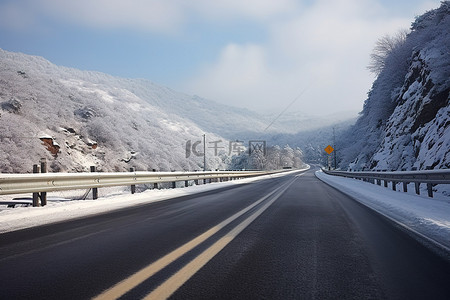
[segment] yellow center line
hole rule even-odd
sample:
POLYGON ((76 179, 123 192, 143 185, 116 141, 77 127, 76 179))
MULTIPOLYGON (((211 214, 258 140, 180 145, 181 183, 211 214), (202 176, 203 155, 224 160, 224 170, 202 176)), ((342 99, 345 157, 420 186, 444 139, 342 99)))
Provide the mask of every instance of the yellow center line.
POLYGON ((284 187, 287 184, 281 186, 252 204, 203 233, 192 240, 176 249, 127 278, 93 298, 95 300, 105 300, 116 299, 122 296, 152 276, 167 266, 171 263, 200 244, 226 226, 265 200, 284 187))
POLYGON ((185 266, 173 275, 152 292, 142 299, 148 300, 159 299, 166 299, 169 297, 197 272, 209 261, 237 236, 241 232, 259 216, 283 194, 293 181, 291 181, 285 188, 272 199, 229 232, 185 266))

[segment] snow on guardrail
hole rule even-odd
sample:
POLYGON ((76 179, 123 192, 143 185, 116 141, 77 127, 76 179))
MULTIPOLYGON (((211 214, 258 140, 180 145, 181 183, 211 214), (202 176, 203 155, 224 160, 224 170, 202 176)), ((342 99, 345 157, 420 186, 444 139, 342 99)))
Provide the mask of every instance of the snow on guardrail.
POLYGON ((370 182, 379 185, 384 181, 384 186, 388 188, 388 183, 392 182, 392 189, 396 190, 397 183, 403 183, 403 188, 404 192, 407 192, 407 187, 409 183, 414 183, 416 194, 420 194, 420 184, 423 183, 427 184, 428 197, 433 197, 433 186, 439 184, 450 184, 450 170, 448 169, 431 170, 411 171, 398 171, 384 172, 372 171, 354 172, 330 170, 322 169, 323 172, 329 175, 340 176, 357 179, 370 182))

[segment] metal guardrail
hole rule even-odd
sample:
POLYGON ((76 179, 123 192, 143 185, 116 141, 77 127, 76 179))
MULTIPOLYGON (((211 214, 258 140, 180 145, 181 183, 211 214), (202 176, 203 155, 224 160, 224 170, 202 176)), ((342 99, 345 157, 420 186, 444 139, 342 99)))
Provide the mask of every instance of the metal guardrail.
POLYGON ((103 173, 99 172, 91 173, 48 173, 26 174, 0 174, 0 195, 6 195, 28 193, 44 193, 56 191, 83 189, 92 189, 115 186, 135 186, 139 184, 145 184, 152 183, 156 184, 161 183, 185 181, 187 186, 187 181, 209 180, 214 179, 223 179, 227 180, 264 175, 283 172, 279 170, 277 171, 216 171, 194 172, 134 172, 112 173, 103 173))
POLYGON ((397 183, 403 183, 403 191, 407 193, 407 185, 410 183, 415 183, 415 190, 416 194, 420 194, 420 184, 427 184, 428 197, 433 197, 433 191, 432 189, 433 185, 442 184, 450 184, 450 170, 448 169, 433 170, 413 171, 403 171, 381 172, 363 172, 355 172, 339 171, 322 169, 323 172, 329 175, 340 176, 357 179, 359 179, 380 185, 383 180, 384 182, 384 186, 388 188, 388 182, 392 182, 392 189, 396 190, 397 183))

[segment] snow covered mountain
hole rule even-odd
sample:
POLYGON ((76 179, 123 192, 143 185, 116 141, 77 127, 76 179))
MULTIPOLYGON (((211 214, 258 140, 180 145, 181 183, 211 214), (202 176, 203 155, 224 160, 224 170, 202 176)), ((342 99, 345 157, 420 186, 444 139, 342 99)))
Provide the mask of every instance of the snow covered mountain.
MULTIPOLYGON (((40 158, 47 158, 53 171, 87 171, 90 165, 96 165, 101 171, 123 171, 133 167, 139 170, 195 170, 203 167, 203 157, 192 155, 187 156, 186 147, 201 139, 205 132, 208 141, 220 141, 225 145, 228 141, 213 132, 215 128, 201 127, 187 117, 180 116, 175 112, 184 108, 189 116, 189 107, 203 106, 202 99, 192 99, 187 96, 153 84, 148 81, 123 79, 96 72, 86 72, 54 65, 42 58, 0 50, 0 172, 29 172, 33 164, 38 163, 40 158)), ((213 149, 207 149, 209 169, 223 168, 227 166, 230 157, 227 152, 216 156, 213 149)), ((192 109, 192 118, 199 109, 192 109)))
POLYGON ((439 8, 428 12, 416 18, 406 39, 386 57, 384 67, 372 86, 360 117, 352 128, 345 135, 346 145, 342 152, 341 168, 358 169, 393 170, 429 169, 450 168, 450 108, 449 104, 450 82, 450 1, 443 1, 439 8))
MULTIPOLYGON (((197 170, 203 168, 203 147, 197 143, 202 141, 202 135, 206 133, 207 169, 223 169, 232 166, 232 157, 239 152, 232 143, 236 140, 242 141, 244 148, 250 140, 265 129, 270 122, 269 118, 250 111, 219 104, 196 96, 190 96, 142 79, 124 79, 97 72, 83 71, 54 65, 43 58, 0 50, 0 172, 30 172, 32 165, 38 163, 40 158, 46 158, 50 163, 49 168, 53 171, 87 171, 92 164, 102 171, 125 171, 132 167, 138 170, 197 170)), ((266 133, 284 132, 287 125, 273 124, 266 133)))

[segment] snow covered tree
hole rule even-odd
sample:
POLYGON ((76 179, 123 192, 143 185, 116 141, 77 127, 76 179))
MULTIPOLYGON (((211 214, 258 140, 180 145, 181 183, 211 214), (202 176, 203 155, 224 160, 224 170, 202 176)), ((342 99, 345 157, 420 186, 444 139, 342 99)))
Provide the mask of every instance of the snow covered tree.
POLYGON ((378 39, 371 55, 371 62, 368 67, 369 70, 377 76, 378 76, 385 67, 387 58, 404 44, 406 40, 408 34, 408 30, 402 29, 392 36, 386 35, 378 39))
POLYGON ((250 164, 252 169, 261 170, 265 169, 267 160, 262 150, 255 150, 254 152, 253 150, 249 158, 250 160, 250 164))
POLYGON ((273 170, 280 169, 281 161, 281 148, 277 145, 276 145, 272 147, 268 147, 267 151, 267 156, 266 169, 271 170, 273 170))
POLYGON ((285 145, 285 146, 282 151, 281 163, 282 163, 281 167, 285 168, 286 167, 293 167, 294 161, 294 151, 289 145, 285 145))

